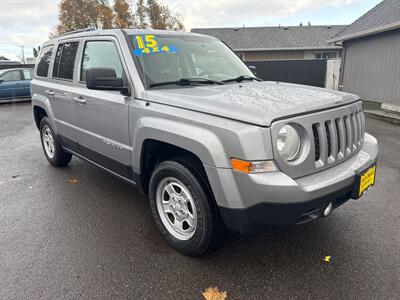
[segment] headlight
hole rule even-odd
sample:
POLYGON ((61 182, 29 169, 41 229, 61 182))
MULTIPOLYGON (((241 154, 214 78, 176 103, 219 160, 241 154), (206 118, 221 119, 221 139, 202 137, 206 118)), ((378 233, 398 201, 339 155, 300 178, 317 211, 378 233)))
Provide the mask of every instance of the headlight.
POLYGON ((291 161, 295 160, 298 156, 300 152, 301 142, 300 136, 297 130, 293 126, 289 125, 285 125, 278 131, 277 144, 277 148, 282 158, 287 161, 291 161))

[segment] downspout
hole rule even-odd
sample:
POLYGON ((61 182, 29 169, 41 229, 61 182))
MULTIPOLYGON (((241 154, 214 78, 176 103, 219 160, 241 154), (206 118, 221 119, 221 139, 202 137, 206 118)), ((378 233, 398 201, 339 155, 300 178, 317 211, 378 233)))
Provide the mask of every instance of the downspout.
MULTIPOLYGON (((346 48, 343 42, 342 43, 342 53, 340 69, 339 76, 338 90, 341 91, 343 90, 343 79, 345 66, 346 56, 346 48)), ((335 45, 339 46, 336 42, 335 45)))

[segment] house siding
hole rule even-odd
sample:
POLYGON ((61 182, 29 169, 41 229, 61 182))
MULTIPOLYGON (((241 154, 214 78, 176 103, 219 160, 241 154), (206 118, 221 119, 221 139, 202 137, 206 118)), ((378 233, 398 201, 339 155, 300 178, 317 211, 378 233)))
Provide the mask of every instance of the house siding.
POLYGON ((263 61, 284 60, 299 60, 304 59, 304 51, 299 51, 295 50, 297 51, 248 51, 244 52, 244 60, 247 61, 263 61))
POLYGON ((400 105, 400 30, 395 30, 371 36, 344 42, 345 52, 342 79, 343 91, 359 95, 362 99, 372 101, 383 102, 400 105))

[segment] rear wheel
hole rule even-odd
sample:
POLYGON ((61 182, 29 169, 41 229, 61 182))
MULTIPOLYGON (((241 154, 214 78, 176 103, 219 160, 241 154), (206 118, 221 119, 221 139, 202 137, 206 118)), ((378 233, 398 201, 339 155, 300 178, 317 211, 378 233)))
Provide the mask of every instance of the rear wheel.
POLYGON ((63 150, 61 145, 57 139, 47 117, 43 117, 40 123, 40 129, 41 141, 44 152, 46 157, 50 164, 57 167, 61 167, 67 165, 71 161, 72 155, 68 153, 63 150))
POLYGON ((203 171, 189 158, 177 158, 175 159, 161 162, 154 170, 150 180, 149 192, 151 209, 154 218, 165 240, 173 247, 177 250, 187 255, 196 256, 205 253, 211 246, 216 244, 217 239, 222 228, 218 210, 207 180, 203 171))

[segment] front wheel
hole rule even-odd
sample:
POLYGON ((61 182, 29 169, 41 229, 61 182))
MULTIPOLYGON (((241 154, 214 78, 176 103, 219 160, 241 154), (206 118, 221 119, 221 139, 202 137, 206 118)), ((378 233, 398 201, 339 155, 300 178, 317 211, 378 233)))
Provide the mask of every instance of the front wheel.
POLYGON ((211 246, 215 244, 218 236, 222 228, 217 207, 204 172, 194 163, 189 159, 177 158, 177 159, 161 162, 155 169, 151 177, 149 191, 151 209, 154 218, 164 238, 172 247, 185 254, 195 256, 205 253, 211 246))
POLYGON ((40 123, 40 133, 42 146, 46 157, 50 164, 54 166, 59 167, 67 165, 71 161, 72 155, 64 151, 56 136, 55 135, 53 130, 47 117, 43 117, 40 123))

